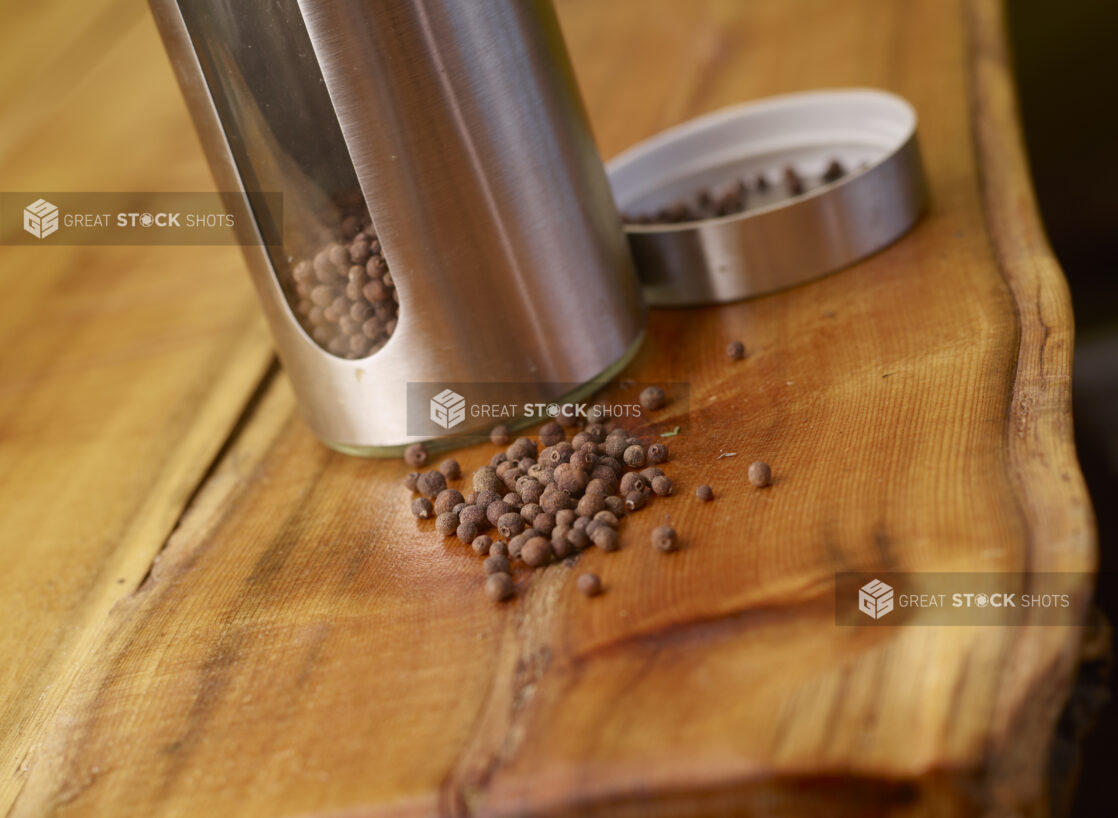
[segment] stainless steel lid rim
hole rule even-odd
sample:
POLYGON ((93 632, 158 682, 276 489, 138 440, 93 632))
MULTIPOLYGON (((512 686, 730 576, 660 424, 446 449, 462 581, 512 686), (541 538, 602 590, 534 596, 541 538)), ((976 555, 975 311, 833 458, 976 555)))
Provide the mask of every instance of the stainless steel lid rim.
POLYGON ((785 161, 817 162, 831 153, 847 158, 848 172, 838 180, 817 186, 798 196, 721 217, 672 224, 630 225, 626 228, 648 302, 654 306, 686 306, 726 302, 783 289, 838 270, 891 244, 913 225, 925 206, 926 190, 916 133, 916 113, 909 103, 890 93, 868 89, 843 89, 792 94, 731 106, 693 119, 643 141, 614 158, 607 165, 615 200, 623 212, 639 204, 654 208, 722 179, 776 169, 785 161))

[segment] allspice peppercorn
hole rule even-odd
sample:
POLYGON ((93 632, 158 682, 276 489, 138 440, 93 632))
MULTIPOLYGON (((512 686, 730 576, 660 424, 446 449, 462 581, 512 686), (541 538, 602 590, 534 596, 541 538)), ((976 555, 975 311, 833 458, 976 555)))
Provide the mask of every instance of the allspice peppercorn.
POLYGON ((497 474, 495 469, 490 466, 482 466, 474 472, 472 483, 473 489, 478 492, 494 492, 499 496, 505 493, 506 487, 503 481, 497 474))
POLYGON ((459 540, 465 544, 471 544, 479 533, 478 526, 472 522, 460 522, 456 530, 456 534, 459 540))
POLYGON ((623 462, 628 466, 636 468, 644 467, 645 461, 645 452, 642 446, 638 444, 626 446, 623 453, 623 462))
POLYGON ((417 483, 420 473, 414 471, 407 474, 404 479, 404 485, 408 490, 413 492, 417 491, 417 483))
POLYGON ((639 402, 644 409, 648 411, 655 411, 663 408, 667 402, 667 398, 665 390, 658 386, 649 386, 642 390, 639 396, 639 402))
POLYGON ((648 494, 640 491, 630 491, 625 498, 625 506, 626 510, 632 512, 644 508, 648 501, 648 494))
POLYGON ((431 501, 425 497, 419 497, 414 500, 411 507, 412 512, 418 519, 428 519, 434 515, 434 507, 431 501))
POLYGON ((593 520, 607 525, 616 529, 619 526, 620 522, 617 516, 608 510, 603 510, 598 512, 593 516, 593 520))
POLYGON ((450 536, 456 533, 459 523, 458 516, 452 512, 445 512, 437 516, 436 521, 436 529, 438 533, 444 536, 450 536))
POLYGON ((521 551, 521 558, 529 567, 536 568, 544 566, 551 561, 553 554, 552 548, 550 542, 542 536, 537 536, 525 543, 521 551))
POLYGON ((612 495, 605 498, 606 509, 619 518, 624 515, 627 510, 624 498, 617 495, 612 495))
POLYGON ((578 502, 576 506, 576 511, 579 516, 592 516, 605 509, 605 499, 604 495, 586 493, 578 502))
POLYGON ((463 508, 459 510, 459 518, 460 522, 468 522, 473 523, 478 526, 479 531, 483 530, 489 527, 489 522, 486 516, 485 509, 475 504, 471 505, 466 504, 463 508))
POLYGON ((633 472, 624 474, 620 482, 620 490, 621 494, 626 496, 630 493, 636 491, 647 495, 651 490, 649 484, 639 473, 633 472))
POLYGON ((508 444, 510 437, 510 431, 506 425, 501 424, 494 427, 490 433, 490 441, 495 445, 504 446, 508 444))
POLYGON ((491 553, 494 544, 491 538, 487 535, 482 534, 474 538, 471 545, 476 554, 481 556, 485 556, 491 553))
POLYGON ((559 489, 574 495, 581 494, 590 480, 586 472, 568 463, 562 463, 554 469, 555 484, 559 489))
POLYGON ((488 576, 485 583, 485 593, 492 601, 502 601, 511 597, 514 593, 514 586, 511 578, 508 573, 495 573, 488 576))
POLYGON ((435 498, 434 505, 436 513, 440 514, 448 511, 452 511, 459 503, 463 503, 464 499, 460 492, 455 489, 447 488, 438 492, 435 498))
POLYGON ((762 461, 755 461, 749 466, 748 473, 748 478, 754 487, 764 487, 771 485, 772 474, 770 466, 766 463, 762 461))
POLYGON ((572 548, 577 550, 581 550, 587 547, 589 543, 589 537, 584 529, 585 528, 573 527, 568 531, 567 539, 572 548))
POLYGON ((667 496, 671 495, 673 488, 672 480, 665 476, 658 476, 652 479, 651 485, 653 492, 658 496, 667 496))
POLYGON ((499 499, 489 504, 486 510, 486 516, 491 525, 496 527, 501 516, 511 512, 519 512, 510 505, 502 500, 499 499))
POLYGON ((510 564, 508 558, 502 555, 491 555, 484 560, 483 565, 483 569, 486 574, 508 573, 510 569, 510 564))
POLYGON ((461 470, 460 465, 457 460, 450 458, 442 461, 439 465, 439 470, 447 480, 458 480, 461 476, 461 470))
POLYGON ((602 584, 598 575, 591 573, 585 573, 579 576, 576 584, 579 591, 586 596, 591 597, 599 595, 602 589, 602 584))
POLYGON ((421 443, 410 444, 405 450, 404 459, 410 465, 416 467, 422 467, 427 463, 428 457, 428 453, 426 447, 421 443))
POLYGON ((561 425, 555 421, 550 421, 542 426, 539 431, 539 435, 540 441, 545 447, 554 445, 565 438, 565 431, 561 425))
POLYGON ((546 536, 550 534, 555 525, 553 515, 542 511, 531 521, 532 526, 542 534, 546 536))
POLYGON ((502 515, 497 522, 497 529, 500 535, 508 539, 522 532, 526 528, 526 523, 523 517, 517 511, 511 511, 502 515))
POLYGON ((731 360, 736 361, 742 360, 745 356, 745 347, 743 343, 735 340, 729 343, 726 348, 727 357, 731 360))
POLYGON ((704 502, 708 502, 714 499, 714 494, 710 485, 701 485, 696 490, 696 495, 698 499, 704 502))
POLYGON ((518 460, 525 457, 529 457, 536 458, 538 451, 537 444, 533 439, 526 437, 519 437, 505 450, 509 460, 518 460))
MULTIPOLYGON (((429 471, 421 474, 417 481, 417 490, 425 496, 433 499, 441 492, 447 488, 446 480, 442 473, 437 471, 429 471)), ((460 493, 457 503, 462 500, 460 493)))
POLYGON ((551 545, 555 559, 560 560, 564 559, 572 553, 573 548, 566 536, 566 531, 561 529, 556 529, 556 531, 563 531, 562 536, 551 538, 551 545))
POLYGON ((487 509, 490 504, 501 499, 500 495, 492 491, 476 491, 474 495, 473 503, 480 508, 487 509))
POLYGON ((676 532, 671 526, 665 525, 656 528, 652 531, 651 540, 653 546, 663 552, 669 552, 677 550, 678 546, 678 540, 676 532))
POLYGON ((662 443, 654 443, 648 447, 646 454, 647 462, 652 465, 656 465, 662 463, 667 462, 668 458, 668 447, 662 443))
POLYGON ((605 524, 601 524, 593 530, 590 536, 591 541, 599 548, 604 551, 609 552, 617 550, 619 546, 619 536, 617 530, 605 524))

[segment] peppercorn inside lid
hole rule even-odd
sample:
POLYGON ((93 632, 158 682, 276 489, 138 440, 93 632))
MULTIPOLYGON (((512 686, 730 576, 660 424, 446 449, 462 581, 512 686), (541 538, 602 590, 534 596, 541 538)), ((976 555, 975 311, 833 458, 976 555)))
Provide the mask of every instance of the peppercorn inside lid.
POLYGON ((727 302, 787 288, 840 269, 887 246, 912 228, 925 206, 927 193, 916 134, 916 115, 912 106, 898 96, 868 88, 784 95, 723 109, 676 126, 628 149, 608 163, 607 170, 648 302, 655 306, 681 306, 727 302))

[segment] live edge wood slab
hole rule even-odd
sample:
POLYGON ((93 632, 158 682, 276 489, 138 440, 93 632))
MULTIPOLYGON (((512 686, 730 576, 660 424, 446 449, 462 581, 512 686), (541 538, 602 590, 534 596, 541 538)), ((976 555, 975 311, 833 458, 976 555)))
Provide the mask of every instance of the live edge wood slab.
MULTIPOLYGON (((1073 320, 1063 279, 1038 223, 1020 139, 999 5, 990 1, 580 2, 558 8, 604 155, 689 116, 749 98, 816 87, 875 85, 903 94, 917 107, 933 205, 912 234, 872 259, 809 286, 729 307, 653 312, 648 341, 627 377, 691 383, 690 429, 671 441, 677 497, 663 502, 686 545, 674 556, 649 553, 648 532, 661 515, 644 512, 625 523, 622 552, 583 554, 577 569, 600 572, 608 589, 600 599, 581 598, 571 569, 558 565, 520 582, 517 601, 497 606, 483 598, 479 559, 409 516, 401 462, 367 462, 328 452, 301 423, 233 248, 5 248, 0 438, 3 526, 0 530, 0 813, 24 816, 836 815, 841 816, 1048 815, 1048 743, 1077 668, 1080 628, 836 628, 832 617, 835 570, 1083 571, 1086 587, 1096 559, 1092 517, 1072 445, 1069 403, 1073 320), (753 457, 772 462, 778 483, 762 493, 748 489, 744 468, 753 457), (745 340, 751 357, 731 366, 721 352, 729 339, 745 340), (715 485, 715 503, 693 500, 698 483, 715 485)), ((147 13, 133 2, 55 3, 25 5, 6 28, 0 168, 4 189, 192 189, 211 185, 147 13), (23 55, 59 55, 34 78, 11 68, 23 55)), ((458 455, 467 471, 488 460, 493 449, 481 445, 458 455)))

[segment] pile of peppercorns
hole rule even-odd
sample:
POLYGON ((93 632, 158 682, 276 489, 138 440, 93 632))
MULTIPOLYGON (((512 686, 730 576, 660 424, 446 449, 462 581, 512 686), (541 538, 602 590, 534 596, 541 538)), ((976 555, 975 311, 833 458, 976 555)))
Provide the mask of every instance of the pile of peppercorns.
MULTIPOLYGON (((608 553, 620 548, 619 530, 623 516, 644 508, 653 498, 672 495, 673 483, 659 466, 668 460, 668 447, 660 441, 647 446, 626 430, 592 422, 567 441, 565 428, 553 420, 540 428, 537 440, 523 436, 509 443, 508 428, 500 426, 491 431, 491 442, 508 446, 472 475, 472 491, 466 496, 446 483, 462 474, 456 460, 444 460, 437 470, 409 473, 404 484, 419 495, 412 503, 413 514, 422 520, 434 516, 437 532, 446 537, 455 536, 485 558, 486 594, 497 602, 513 596, 512 566, 516 561, 533 570, 572 556, 592 545, 608 553)), ((654 530, 651 543, 662 552, 678 549, 677 533, 667 524, 654 530)), ((591 597, 601 592, 601 580, 594 574, 582 574, 577 581, 578 590, 591 597)), ((427 463, 427 450, 420 444, 411 445, 404 456, 408 463, 419 468, 427 463)), ((641 399, 662 407, 663 391, 656 387, 641 399)))
POLYGON ((290 268, 294 283, 293 309, 301 324, 320 346, 337 356, 353 359, 365 357, 383 347, 396 329, 398 314, 398 294, 367 211, 363 207, 346 215, 341 221, 340 236, 330 241, 310 259, 301 259, 290 268))
MULTIPOLYGON (((436 530, 445 537, 455 536, 484 558, 485 592, 495 602, 511 598, 515 592, 511 574, 515 560, 534 570, 575 555, 591 545, 609 553, 620 548, 619 528, 624 515, 643 509, 652 498, 672 495, 673 482, 658 466, 668 461, 668 447, 660 441, 647 446, 628 431, 592 420, 568 441, 564 424, 552 420, 539 428, 538 441, 523 436, 510 443, 509 429, 501 424, 491 431, 490 442, 507 447, 472 475, 472 490, 467 496, 447 484, 462 477, 459 463, 453 459, 442 460, 437 470, 408 473, 404 485, 419 496, 412 501, 411 511, 419 520, 434 517, 436 530)), ((652 530, 651 544, 664 553, 679 549, 678 533, 667 523, 652 530)), ((657 411, 669 403, 664 388, 648 385, 638 396, 644 410, 657 411)), ((772 484, 772 469, 760 460, 748 466, 748 481, 759 489, 772 484)), ((429 456, 425 445, 416 442, 405 450, 405 461, 416 469, 426 466, 429 456)), ((602 583, 597 575, 585 572, 577 579, 577 589, 589 597, 602 593, 602 583)), ((747 357, 743 342, 735 340, 726 345, 726 356, 733 362, 747 357)), ((701 484, 694 493, 702 503, 714 500, 712 487, 701 484)))
MULTIPOLYGON (((679 200, 652 213, 625 214, 624 221, 629 224, 643 225, 690 222, 731 215, 745 211, 749 205, 750 185, 744 180, 738 180, 718 189, 707 188, 699 191, 687 199, 679 200)), ((785 193, 790 197, 800 196, 807 188, 804 176, 789 164, 783 170, 781 184, 785 193)), ((819 178, 819 185, 829 184, 846 175, 846 170, 839 160, 833 158, 819 178)), ((767 177, 762 174, 756 177, 753 188, 756 194, 767 194, 772 186, 767 177)))

